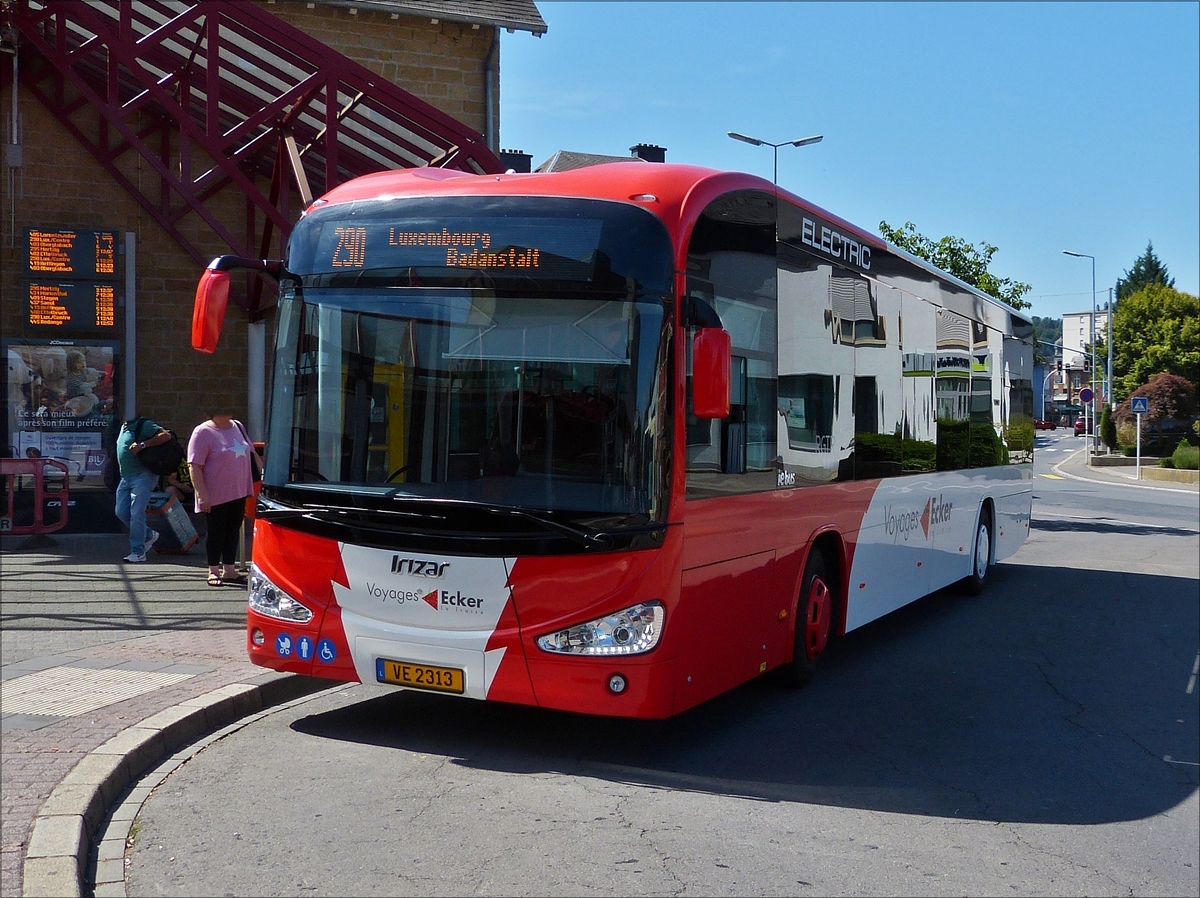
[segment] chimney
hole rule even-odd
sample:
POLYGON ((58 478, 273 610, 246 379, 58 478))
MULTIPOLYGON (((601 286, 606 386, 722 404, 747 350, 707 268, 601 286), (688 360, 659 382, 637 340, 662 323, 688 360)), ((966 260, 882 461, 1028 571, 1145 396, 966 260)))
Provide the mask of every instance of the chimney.
POLYGON ((505 171, 511 170, 517 173, 530 173, 531 169, 532 155, 526 153, 522 150, 505 150, 501 149, 499 156, 505 171))
POLYGON ((656 145, 646 144, 637 144, 630 148, 631 155, 642 160, 654 163, 664 163, 666 150, 662 147, 656 145))

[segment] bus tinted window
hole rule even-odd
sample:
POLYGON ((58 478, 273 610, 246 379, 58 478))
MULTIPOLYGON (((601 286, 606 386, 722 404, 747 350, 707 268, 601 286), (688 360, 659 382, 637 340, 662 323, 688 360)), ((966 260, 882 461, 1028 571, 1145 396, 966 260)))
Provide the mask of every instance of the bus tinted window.
POLYGON ((673 270, 669 239, 660 221, 636 206, 585 199, 511 197, 445 197, 437 199, 411 198, 336 205, 311 212, 297 224, 290 241, 287 268, 310 286, 372 286, 384 281, 391 287, 460 283, 469 276, 478 286, 539 283, 620 291, 633 290, 664 295, 671 291, 673 270))
POLYGON ((688 497, 766 490, 776 488, 777 429, 777 290, 775 246, 775 197, 756 191, 742 191, 721 196, 709 206, 694 228, 688 255, 688 295, 714 308, 733 341, 730 416, 723 420, 700 420, 689 414, 687 426, 688 497))

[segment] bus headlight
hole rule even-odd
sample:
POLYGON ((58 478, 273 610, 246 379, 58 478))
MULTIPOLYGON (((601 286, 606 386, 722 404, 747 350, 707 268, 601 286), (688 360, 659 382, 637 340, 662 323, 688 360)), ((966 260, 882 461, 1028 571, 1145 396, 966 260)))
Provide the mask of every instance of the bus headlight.
POLYGON ((277 586, 258 569, 255 565, 251 565, 249 578, 248 599, 249 608, 264 615, 281 620, 304 623, 312 619, 313 612, 277 586))
POLYGON ((656 646, 661 636, 665 610, 660 602, 650 602, 637 605, 614 614, 539 637, 536 641, 539 648, 546 652, 596 656, 627 656, 648 652, 656 646))

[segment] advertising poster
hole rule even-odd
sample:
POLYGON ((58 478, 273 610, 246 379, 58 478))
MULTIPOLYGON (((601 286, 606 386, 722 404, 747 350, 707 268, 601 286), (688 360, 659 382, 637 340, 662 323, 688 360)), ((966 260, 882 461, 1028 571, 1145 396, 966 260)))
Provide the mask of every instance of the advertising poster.
POLYGON ((116 366, 119 355, 116 341, 32 339, 6 341, 2 344, 6 359, 5 394, 5 455, 11 457, 56 459, 67 465, 71 491, 95 489, 106 490, 105 475, 116 434, 115 393, 116 366))

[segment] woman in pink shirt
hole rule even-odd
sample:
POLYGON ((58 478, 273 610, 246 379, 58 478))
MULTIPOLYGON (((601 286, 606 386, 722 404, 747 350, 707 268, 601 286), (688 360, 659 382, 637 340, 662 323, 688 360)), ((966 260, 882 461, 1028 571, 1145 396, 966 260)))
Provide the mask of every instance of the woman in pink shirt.
POLYGON ((196 511, 205 513, 207 521, 206 553, 209 572, 207 580, 209 586, 235 585, 246 586, 247 578, 236 571, 236 554, 245 512, 245 499, 253 493, 251 458, 254 449, 241 423, 227 414, 215 414, 209 419, 196 426, 189 439, 187 458, 194 488, 196 511))

